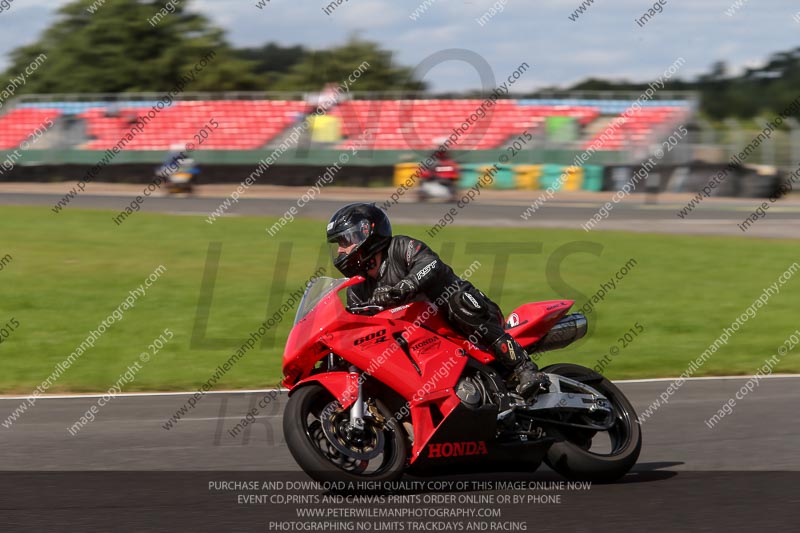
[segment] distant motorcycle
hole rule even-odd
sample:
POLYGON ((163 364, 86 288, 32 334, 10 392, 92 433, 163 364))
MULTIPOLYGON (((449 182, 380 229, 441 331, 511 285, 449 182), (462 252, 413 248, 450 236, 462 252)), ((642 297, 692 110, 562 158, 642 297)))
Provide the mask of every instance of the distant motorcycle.
POLYGON ((156 176, 166 181, 168 194, 192 194, 194 191, 194 181, 196 176, 200 171, 194 160, 180 152, 170 156, 166 162, 156 170, 156 176))
MULTIPOLYGON (((570 480, 613 481, 627 473, 637 461, 643 441, 635 409, 620 390, 602 375, 576 364, 555 364, 543 368, 552 382, 549 391, 528 402, 500 377, 498 363, 490 352, 457 334, 429 302, 415 302, 390 309, 369 305, 345 308, 338 292, 365 280, 359 276, 347 279, 319 278, 307 287, 284 351, 283 384, 291 390, 283 420, 285 439, 295 460, 308 475, 319 481, 394 481, 407 472, 419 475, 473 471, 534 471, 543 461, 570 480)), ((505 329, 532 353, 565 347, 586 334, 587 322, 582 313, 567 314, 574 301, 563 300, 524 304, 511 313, 505 329)))
POLYGON ((167 191, 171 194, 192 194, 194 191, 193 178, 193 174, 186 172, 178 172, 167 176, 168 184, 167 191))
POLYGON ((449 201, 456 201, 458 192, 458 181, 460 177, 460 169, 458 165, 454 160, 443 157, 439 157, 432 168, 424 169, 420 176, 420 184, 416 194, 419 201, 424 202, 431 199, 439 199, 449 201))

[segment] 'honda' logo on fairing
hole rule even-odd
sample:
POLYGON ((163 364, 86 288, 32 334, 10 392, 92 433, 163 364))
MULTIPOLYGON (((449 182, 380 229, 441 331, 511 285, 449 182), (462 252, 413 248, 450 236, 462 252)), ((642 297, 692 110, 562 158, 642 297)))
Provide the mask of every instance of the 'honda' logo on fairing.
POLYGON ((427 458, 440 458, 460 456, 488 455, 488 452, 485 441, 465 441, 463 442, 457 442, 433 443, 428 446, 429 453, 427 458))

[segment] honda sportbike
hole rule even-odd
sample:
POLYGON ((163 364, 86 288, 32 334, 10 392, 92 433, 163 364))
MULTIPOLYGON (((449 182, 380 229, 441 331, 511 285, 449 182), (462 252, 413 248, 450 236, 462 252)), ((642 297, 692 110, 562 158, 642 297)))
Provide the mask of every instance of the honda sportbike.
MULTIPOLYGON (((388 309, 370 305, 346 307, 346 288, 364 280, 359 276, 351 278, 319 278, 307 286, 288 338, 283 359, 284 384, 290 391, 283 419, 285 439, 295 460, 308 475, 321 482, 362 481, 394 481, 405 473, 419 476, 449 473, 534 470, 544 462, 566 478, 602 482, 612 481, 626 474, 637 461, 642 441, 638 419, 629 401, 615 385, 595 371, 575 364, 554 364, 543 368, 552 382, 547 390, 526 401, 503 378, 503 367, 485 347, 455 331, 433 302, 418 301, 388 309)), ((509 315, 505 328, 531 354, 564 347, 586 335, 587 321, 581 313, 567 314, 574 301, 560 300, 523 304, 509 315)))

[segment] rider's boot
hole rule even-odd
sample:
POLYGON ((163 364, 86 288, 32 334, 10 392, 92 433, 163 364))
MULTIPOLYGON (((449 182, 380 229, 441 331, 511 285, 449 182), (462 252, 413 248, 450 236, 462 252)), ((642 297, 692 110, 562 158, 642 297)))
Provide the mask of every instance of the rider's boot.
POLYGON ((518 383, 516 390, 523 398, 530 400, 540 393, 549 391, 550 379, 544 372, 539 371, 538 366, 529 360, 524 362, 513 370, 518 383))
POLYGON ((496 357, 507 367, 513 369, 514 380, 518 383, 515 390, 524 398, 530 400, 540 393, 549 390, 550 381, 547 375, 539 370, 536 364, 531 361, 529 355, 510 334, 506 333, 492 344, 491 348, 496 357))

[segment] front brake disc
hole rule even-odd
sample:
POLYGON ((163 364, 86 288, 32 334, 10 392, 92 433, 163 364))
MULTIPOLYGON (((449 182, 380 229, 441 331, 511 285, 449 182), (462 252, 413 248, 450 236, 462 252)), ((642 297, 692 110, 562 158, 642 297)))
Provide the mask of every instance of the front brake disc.
POLYGON ((376 427, 368 417, 364 419, 364 430, 357 430, 349 428, 349 421, 346 410, 328 410, 329 406, 322 412, 331 414, 320 419, 323 431, 327 439, 335 449, 344 455, 358 460, 367 461, 379 456, 384 450, 384 438, 383 431, 376 427))

